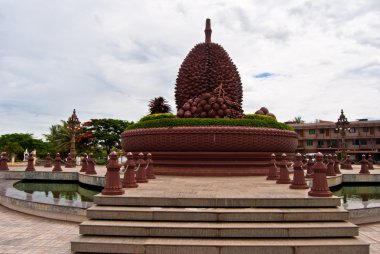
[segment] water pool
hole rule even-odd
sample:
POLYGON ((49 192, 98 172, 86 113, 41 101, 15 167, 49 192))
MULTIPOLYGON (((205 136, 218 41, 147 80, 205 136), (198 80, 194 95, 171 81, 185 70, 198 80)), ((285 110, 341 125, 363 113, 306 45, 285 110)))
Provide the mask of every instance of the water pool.
POLYGON ((101 192, 101 188, 82 184, 77 182, 67 181, 33 181, 23 180, 14 184, 14 188, 18 190, 23 191, 30 194, 34 197, 39 197, 63 199, 69 201, 93 202, 93 196, 101 192))
POLYGON ((332 188, 332 192, 337 196, 342 197, 343 206, 347 209, 369 208, 376 207, 380 207, 380 183, 370 183, 365 185, 356 183, 357 184, 345 184, 338 187, 332 188))

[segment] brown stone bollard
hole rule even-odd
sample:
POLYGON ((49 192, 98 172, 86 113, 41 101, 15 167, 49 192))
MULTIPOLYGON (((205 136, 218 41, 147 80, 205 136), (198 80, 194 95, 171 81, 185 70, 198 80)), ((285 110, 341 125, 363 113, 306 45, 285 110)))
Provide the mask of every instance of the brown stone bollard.
POLYGON ((65 168, 74 168, 76 165, 75 161, 72 157, 70 153, 68 153, 68 157, 66 159, 65 168))
POLYGON ((138 155, 138 159, 136 162, 137 167, 136 171, 137 171, 136 175, 136 179, 137 183, 148 183, 148 182, 145 165, 144 155, 141 151, 138 155))
POLYGON ((328 158, 327 169, 326 176, 336 176, 335 170, 334 167, 335 162, 334 161, 332 158, 332 155, 330 154, 329 153, 328 158))
POLYGON ((312 178, 314 173, 312 169, 312 168, 315 163, 313 161, 313 157, 310 155, 309 154, 307 163, 306 165, 307 169, 306 178, 312 178))
POLYGON ((52 167, 52 159, 50 153, 47 153, 46 159, 45 160, 44 167, 52 167))
POLYGON ((86 174, 90 175, 94 175, 98 173, 96 172, 95 167, 95 161, 93 157, 93 154, 89 154, 87 162, 88 162, 87 167, 88 165, 86 172, 86 174))
POLYGON ((373 161, 372 156, 370 153, 368 156, 367 162, 368 160, 368 169, 370 170, 374 170, 373 161))
POLYGON ((31 152, 28 157, 28 161, 27 166, 25 170, 26 171, 36 171, 34 165, 34 156, 31 152))
POLYGON ((338 159, 336 154, 334 154, 333 157, 334 163, 335 161, 334 166, 334 170, 336 174, 342 174, 339 167, 340 165, 340 161, 338 159))
POLYGON ((325 154, 323 159, 323 163, 327 166, 328 162, 329 164, 329 159, 327 154, 325 154))
POLYGON ((284 152, 281 157, 282 160, 281 161, 279 164, 280 168, 280 172, 279 179, 275 182, 278 184, 290 184, 292 181, 289 176, 289 171, 287 167, 287 156, 284 152))
POLYGON ((277 180, 279 179, 278 170, 275 159, 276 155, 272 153, 271 155, 271 159, 269 163, 270 164, 267 178, 265 179, 268 180, 277 180))
POLYGON ((350 155, 348 155, 346 156, 345 165, 345 169, 347 170, 351 170, 353 169, 352 164, 352 162, 350 158, 350 155))
POLYGON ((332 193, 329 189, 327 181, 326 173, 327 169, 326 165, 323 162, 323 156, 321 153, 317 153, 316 158, 316 162, 313 167, 313 169, 314 175, 311 189, 308 193, 309 196, 324 197, 331 197, 332 193))
POLYGON ((82 163, 81 168, 79 172, 87 172, 88 166, 88 155, 85 153, 84 152, 83 157, 81 161, 82 163))
POLYGON ((123 178, 122 186, 125 188, 137 188, 138 186, 135 176, 136 172, 136 164, 134 160, 133 159, 133 154, 130 152, 128 152, 127 155, 127 160, 124 164, 124 180, 123 178))
POLYGON ((153 154, 149 153, 145 156, 147 157, 146 162, 146 169, 147 179, 154 179, 156 178, 154 172, 154 163, 152 159, 152 155, 153 154))
POLYGON ((1 154, 0 163, 0 170, 3 171, 8 171, 9 169, 8 164, 9 160, 6 152, 2 152, 1 154))
POLYGON ((294 173, 293 180, 290 186, 288 186, 292 189, 307 189, 309 188, 305 181, 303 165, 302 158, 301 154, 297 153, 296 156, 296 160, 294 164, 293 163, 294 173))
POLYGON ((114 150, 109 156, 110 158, 107 164, 106 182, 105 187, 102 191, 103 196, 104 195, 121 195, 125 193, 125 191, 122 187, 122 186, 119 173, 121 165, 118 162, 117 154, 114 150))
POLYGON ((362 156, 362 160, 360 162, 361 166, 361 170, 360 170, 359 174, 370 174, 369 170, 368 169, 368 160, 367 162, 366 157, 364 153, 362 156))
POLYGON ((54 172, 63 171, 61 167, 61 161, 62 161, 59 153, 57 153, 55 158, 54 161, 54 166, 52 171, 54 172))

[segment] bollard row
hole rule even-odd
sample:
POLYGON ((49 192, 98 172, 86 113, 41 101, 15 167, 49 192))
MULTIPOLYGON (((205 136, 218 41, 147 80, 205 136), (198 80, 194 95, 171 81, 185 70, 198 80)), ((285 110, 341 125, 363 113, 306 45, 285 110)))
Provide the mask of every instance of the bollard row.
MULTIPOLYGON (((294 172, 293 173, 293 180, 289 178, 290 172, 289 165, 286 154, 282 154, 281 161, 277 164, 275 154, 272 154, 270 159, 267 180, 277 180, 276 184, 290 184, 288 188, 295 189, 308 189, 309 187, 304 177, 312 178, 312 183, 310 191, 308 193, 309 196, 324 197, 329 197, 333 195, 329 188, 327 180, 327 176, 336 176, 337 174, 341 174, 339 167, 340 163, 336 156, 329 155, 323 156, 323 154, 319 153, 315 156, 316 161, 314 162, 311 156, 307 158, 298 153, 295 158, 295 161, 293 165, 294 172), (279 166, 279 171, 277 166, 277 165, 279 166), (304 174, 306 169, 306 175, 304 174)), ((363 161, 363 165, 368 165, 368 160, 363 161)))
POLYGON ((150 179, 155 179, 154 168, 154 164, 152 158, 152 156, 149 152, 146 156, 146 159, 144 160, 144 153, 139 153, 136 162, 132 153, 127 153, 127 161, 122 165, 118 163, 116 154, 117 153, 113 152, 110 154, 110 158, 107 164, 106 182, 105 187, 102 191, 102 195, 121 195, 125 193, 125 190, 122 188, 136 188, 139 186, 138 183, 148 183, 150 179), (123 180, 120 179, 120 171, 123 166, 121 173, 124 174, 123 180))

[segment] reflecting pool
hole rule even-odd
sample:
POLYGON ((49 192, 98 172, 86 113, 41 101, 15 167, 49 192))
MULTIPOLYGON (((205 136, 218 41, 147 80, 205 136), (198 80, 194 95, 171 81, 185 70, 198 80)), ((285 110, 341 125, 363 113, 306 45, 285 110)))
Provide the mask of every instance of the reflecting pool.
POLYGON ((82 184, 78 182, 64 181, 28 181, 24 180, 18 182, 14 184, 14 188, 18 190, 23 191, 30 194, 34 197, 39 197, 54 198, 63 199, 69 201, 93 202, 93 196, 101 192, 101 188, 82 184))
POLYGON ((380 184, 372 183, 374 184, 368 184, 364 185, 360 184, 351 184, 353 185, 346 184, 342 185, 337 188, 332 188, 332 192, 337 196, 342 197, 343 202, 343 206, 347 209, 369 208, 374 207, 380 207, 380 184))

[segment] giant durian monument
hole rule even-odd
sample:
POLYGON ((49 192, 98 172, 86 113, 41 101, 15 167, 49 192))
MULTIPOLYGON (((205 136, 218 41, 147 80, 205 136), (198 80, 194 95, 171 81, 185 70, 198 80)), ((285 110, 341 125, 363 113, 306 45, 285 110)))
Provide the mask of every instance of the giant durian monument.
POLYGON ((188 54, 180 67, 175 88, 177 115, 167 114, 148 115, 135 124, 130 126, 122 135, 122 147, 125 152, 149 152, 153 154, 156 174, 178 175, 219 176, 254 175, 265 175, 268 171, 268 162, 272 153, 279 156, 283 153, 287 153, 289 157, 293 156, 297 146, 297 134, 288 126, 278 122, 273 115, 244 114, 242 107, 243 93, 242 84, 238 70, 227 53, 221 45, 211 42, 211 21, 206 19, 205 42, 197 44, 188 54))

